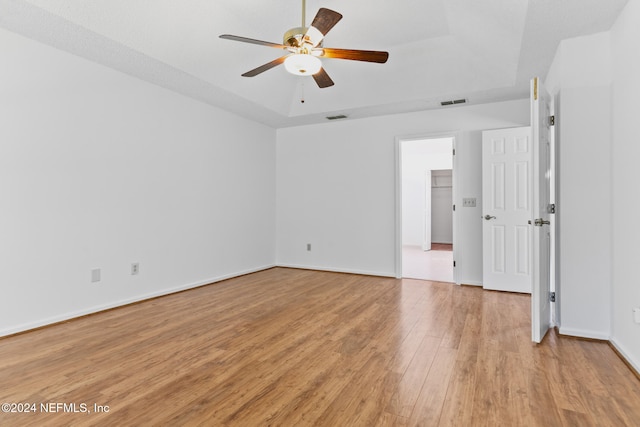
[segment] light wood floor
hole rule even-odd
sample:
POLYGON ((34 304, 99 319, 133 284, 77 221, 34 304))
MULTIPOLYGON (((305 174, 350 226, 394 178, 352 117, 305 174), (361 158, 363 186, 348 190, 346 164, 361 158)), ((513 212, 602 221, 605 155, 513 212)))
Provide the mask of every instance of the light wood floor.
POLYGON ((431 246, 431 250, 444 251, 451 251, 453 250, 453 246, 452 244, 438 243, 432 243, 431 246))
POLYGON ((321 426, 637 426, 640 422, 640 382, 605 343, 562 338, 551 333, 540 346, 530 343, 530 296, 484 291, 478 288, 411 280, 401 280, 288 269, 274 269, 113 310, 0 340, 0 402, 73 403, 86 405, 92 412, 94 403, 109 407, 109 413, 0 413, 1 426, 86 425, 138 426, 143 425, 321 426))

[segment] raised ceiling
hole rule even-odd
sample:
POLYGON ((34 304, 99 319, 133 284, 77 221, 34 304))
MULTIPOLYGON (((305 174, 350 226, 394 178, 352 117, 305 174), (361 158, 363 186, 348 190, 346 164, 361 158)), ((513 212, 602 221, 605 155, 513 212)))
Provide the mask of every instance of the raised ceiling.
POLYGON ((225 109, 274 127, 292 126, 326 121, 328 115, 345 114, 351 118, 438 108, 441 101, 462 98, 473 104, 528 97, 529 79, 546 74, 560 40, 608 30, 628 0, 307 0, 307 25, 321 6, 340 12, 344 17, 327 35, 323 45, 330 47, 388 51, 390 55, 386 65, 323 58, 323 66, 336 85, 320 90, 311 77, 292 76, 281 66, 252 78, 241 77, 242 73, 283 55, 282 50, 220 39, 218 35, 226 33, 280 43, 285 30, 301 25, 302 1, 215 0, 0 0, 0 26, 185 95, 225 109))

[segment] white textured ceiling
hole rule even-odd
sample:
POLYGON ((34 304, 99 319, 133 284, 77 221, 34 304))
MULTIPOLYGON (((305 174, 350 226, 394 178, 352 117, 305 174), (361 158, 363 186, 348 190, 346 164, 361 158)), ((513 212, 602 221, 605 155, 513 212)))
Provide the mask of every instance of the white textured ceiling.
POLYGON ((327 47, 388 51, 390 55, 386 65, 324 58, 323 66, 336 85, 320 90, 311 77, 297 77, 289 74, 280 66, 252 78, 241 77, 242 73, 284 55, 278 49, 220 39, 219 35, 225 33, 280 43, 285 30, 301 25, 301 1, 212 0, 0 0, 0 26, 183 94, 275 127, 280 127, 326 121, 325 116, 336 114, 358 117, 437 108, 442 100, 466 98, 470 104, 527 97, 529 78, 546 74, 561 39, 608 30, 628 0, 307 0, 307 25, 321 6, 340 12, 344 17, 328 34, 323 43, 327 47))

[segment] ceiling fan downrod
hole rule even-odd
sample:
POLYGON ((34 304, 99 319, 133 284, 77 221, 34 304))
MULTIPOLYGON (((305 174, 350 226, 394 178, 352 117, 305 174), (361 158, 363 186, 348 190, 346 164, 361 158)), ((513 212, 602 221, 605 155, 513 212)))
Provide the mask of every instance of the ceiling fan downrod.
POLYGON ((306 27, 305 22, 306 24, 306 0, 302 0, 302 18, 301 27, 304 28, 306 27))

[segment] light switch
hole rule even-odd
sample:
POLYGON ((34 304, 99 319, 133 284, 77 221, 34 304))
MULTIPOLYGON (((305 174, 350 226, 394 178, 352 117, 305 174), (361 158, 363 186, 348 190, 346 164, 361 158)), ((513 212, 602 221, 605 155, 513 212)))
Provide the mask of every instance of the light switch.
POLYGON ((476 198, 463 198, 463 207, 476 207, 476 198))

